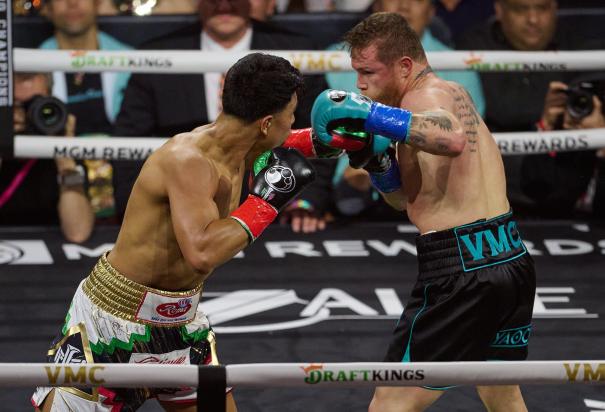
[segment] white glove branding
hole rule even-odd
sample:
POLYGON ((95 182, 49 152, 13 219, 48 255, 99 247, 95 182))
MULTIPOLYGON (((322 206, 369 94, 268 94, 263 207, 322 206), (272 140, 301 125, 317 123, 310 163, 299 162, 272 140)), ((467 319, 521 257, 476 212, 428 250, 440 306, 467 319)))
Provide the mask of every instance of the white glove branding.
POLYGON ((346 97, 347 93, 346 91, 338 90, 331 90, 328 92, 328 96, 332 101, 336 102, 340 102, 343 101, 346 97))
POLYGON ((366 104, 371 105, 373 101, 366 96, 351 92, 350 94, 351 100, 361 105, 365 105, 366 104))
POLYGON ((282 193, 289 193, 294 189, 296 182, 293 171, 290 168, 278 165, 274 165, 267 170, 264 177, 269 186, 276 191, 282 193))

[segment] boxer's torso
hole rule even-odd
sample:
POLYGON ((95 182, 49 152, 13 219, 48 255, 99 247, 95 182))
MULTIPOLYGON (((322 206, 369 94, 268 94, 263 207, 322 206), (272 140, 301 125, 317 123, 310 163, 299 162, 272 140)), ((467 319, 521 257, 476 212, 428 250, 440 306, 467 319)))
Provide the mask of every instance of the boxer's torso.
MULTIPOLYGON (((433 230, 442 230, 481 219, 497 216, 507 212, 510 208, 506 195, 506 182, 501 155, 496 143, 483 121, 476 111, 469 95, 462 87, 457 84, 434 77, 422 87, 439 88, 452 98, 445 98, 442 107, 455 115, 462 125, 467 142, 462 153, 456 157, 438 156, 420 151, 408 145, 398 145, 398 156, 404 189, 407 199, 407 210, 410 220, 424 233, 433 230)), ((406 107, 405 96, 402 102, 402 107, 406 107)))
POLYGON ((145 163, 131 193, 119 235, 115 245, 108 257, 109 262, 122 274, 128 278, 143 285, 164 290, 181 290, 193 288, 205 279, 209 274, 202 275, 194 270, 184 257, 179 246, 173 227, 167 189, 171 182, 166 179, 160 164, 167 150, 174 150, 174 145, 180 146, 177 150, 201 150, 210 165, 210 187, 204 189, 212 193, 220 218, 225 218, 238 206, 244 170, 244 159, 238 171, 230 171, 212 151, 205 149, 213 143, 206 144, 203 129, 195 132, 179 135, 156 151, 145 163))

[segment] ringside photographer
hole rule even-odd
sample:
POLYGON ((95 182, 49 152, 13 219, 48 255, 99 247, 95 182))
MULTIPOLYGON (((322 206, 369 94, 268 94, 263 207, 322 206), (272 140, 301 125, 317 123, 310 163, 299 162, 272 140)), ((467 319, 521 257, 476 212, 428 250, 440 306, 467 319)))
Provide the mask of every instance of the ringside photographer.
MULTIPOLYGON (((90 203, 85 191, 85 170, 71 158, 43 159, 13 159, 3 158, 0 164, 0 225, 45 225, 60 224, 63 235, 69 241, 79 243, 87 240, 93 229, 94 217, 90 203)), ((65 105, 57 99, 50 97, 51 79, 49 75, 37 73, 33 74, 20 73, 14 75, 14 132, 21 134, 74 136, 76 118, 68 114, 65 105)))
MULTIPOLYGON (((565 153, 552 153, 545 155, 526 156, 523 160, 522 172, 524 193, 535 202, 543 215, 554 217, 571 216, 577 209, 598 211, 592 202, 597 200, 595 190, 599 183, 596 179, 597 158, 594 151, 582 151, 565 153)), ((542 115, 536 129, 547 131, 601 128, 605 126, 605 118, 602 107, 605 96, 605 74, 591 74, 575 78, 568 84, 557 81, 550 82, 545 99, 542 115)), ((602 156, 603 148, 598 153, 602 156)))

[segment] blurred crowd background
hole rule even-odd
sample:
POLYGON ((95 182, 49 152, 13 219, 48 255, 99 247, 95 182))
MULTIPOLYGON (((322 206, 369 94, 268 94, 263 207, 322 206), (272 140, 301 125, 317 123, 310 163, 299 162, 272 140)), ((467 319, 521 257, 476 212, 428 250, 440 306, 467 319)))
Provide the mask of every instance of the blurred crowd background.
MULTIPOLYGON (((348 29, 374 11, 400 12, 418 34, 426 51, 477 50, 547 51, 605 49, 605 3, 599 0, 181 0, 13 0, 15 35, 15 46, 49 49, 120 50, 124 49, 238 51, 261 50, 345 50, 340 38, 348 29)), ((15 134, 43 134, 89 138, 100 136, 169 137, 213 121, 220 111, 221 82, 224 73, 187 74, 67 73, 15 73, 15 134), (66 109, 65 120, 58 130, 38 130, 30 115, 40 96, 54 96, 66 109)), ((0 225, 60 225, 68 241, 84 242, 98 225, 120 224, 129 193, 143 162, 63 159, 47 160, 3 158, 0 164, 0 225)), ((478 73, 470 71, 444 71, 436 74, 464 85, 492 132, 605 128, 605 72, 530 72, 478 73)), ((605 215, 605 150, 582 151, 505 157, 509 197, 514 212, 525 219, 582 219, 603 222, 605 215)), ((346 158, 313 161, 319 179, 282 213, 280 222, 296 231, 329 230, 331 225, 368 220, 406 220, 406 215, 390 210, 373 189, 365 171, 349 168, 346 158)), ((295 128, 310 127, 310 108, 316 96, 327 87, 356 91, 356 75, 352 72, 305 76, 305 95, 298 105, 295 128)))

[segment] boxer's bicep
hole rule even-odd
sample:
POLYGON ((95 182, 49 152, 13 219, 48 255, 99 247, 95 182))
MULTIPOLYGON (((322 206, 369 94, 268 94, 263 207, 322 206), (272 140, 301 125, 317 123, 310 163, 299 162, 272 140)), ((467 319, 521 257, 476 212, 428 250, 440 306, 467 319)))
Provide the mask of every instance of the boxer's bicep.
POLYGON ((405 108, 413 113, 408 139, 407 143, 419 150, 437 155, 456 156, 461 153, 466 142, 460 120, 453 114, 456 102, 453 97, 440 89, 408 93, 402 103, 405 108))

